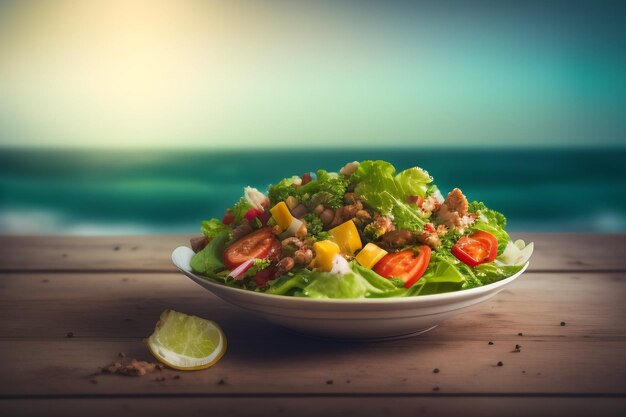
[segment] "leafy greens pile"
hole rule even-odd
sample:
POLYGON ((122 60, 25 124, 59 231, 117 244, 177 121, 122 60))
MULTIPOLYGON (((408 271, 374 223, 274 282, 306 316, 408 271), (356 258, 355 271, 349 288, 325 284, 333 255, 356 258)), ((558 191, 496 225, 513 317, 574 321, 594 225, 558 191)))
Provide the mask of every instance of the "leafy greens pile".
MULTIPOLYGON (((255 274, 273 265, 267 260, 256 260, 243 279, 233 279, 222 261, 222 253, 233 241, 233 227, 244 220, 252 205, 243 197, 227 213, 233 217, 233 224, 226 224, 217 218, 202 222, 202 232, 210 242, 193 257, 191 264, 193 271, 227 285, 271 294, 317 298, 376 298, 416 296, 442 293, 486 285, 511 276, 521 270, 527 259, 511 262, 508 254, 516 244, 523 249, 524 244, 512 243, 506 229, 506 219, 502 214, 485 206, 482 202, 470 202, 468 211, 473 223, 463 228, 444 228, 439 237, 440 245, 434 248, 425 273, 413 286, 404 289, 402 280, 385 278, 369 268, 364 267, 354 260, 348 259, 349 269, 341 273, 325 272, 303 267, 273 278, 265 285, 260 285, 254 280, 255 274), (451 252, 451 247, 461 238, 478 231, 485 231, 496 237, 498 244, 498 257, 495 261, 471 267, 457 259, 451 252)), ((417 235, 424 232, 425 228, 439 226, 436 213, 411 203, 411 199, 432 200, 441 195, 433 180, 425 170, 415 167, 397 173, 393 165, 384 161, 362 161, 350 176, 318 170, 306 184, 300 185, 298 177, 286 178, 268 188, 269 207, 293 197, 310 211, 303 218, 308 228, 309 237, 313 242, 329 238, 328 230, 313 210, 320 205, 334 209, 344 206, 347 193, 353 193, 370 212, 391 219, 396 230, 407 230, 417 235)), ((359 232, 364 245, 373 239, 360 227, 359 232)))

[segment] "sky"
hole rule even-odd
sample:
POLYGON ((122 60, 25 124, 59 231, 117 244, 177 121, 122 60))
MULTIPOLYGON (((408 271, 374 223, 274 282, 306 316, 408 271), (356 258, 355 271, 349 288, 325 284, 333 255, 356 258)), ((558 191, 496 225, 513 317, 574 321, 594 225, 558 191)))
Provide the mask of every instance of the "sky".
POLYGON ((130 147, 219 148, 370 146, 504 147, 511 146, 626 146, 626 43, 625 14, 618 2, 467 2, 461 7, 452 2, 420 3, 357 1, 317 2, 267 1, 59 0, 5 0, 0 3, 0 146, 55 147, 130 147))

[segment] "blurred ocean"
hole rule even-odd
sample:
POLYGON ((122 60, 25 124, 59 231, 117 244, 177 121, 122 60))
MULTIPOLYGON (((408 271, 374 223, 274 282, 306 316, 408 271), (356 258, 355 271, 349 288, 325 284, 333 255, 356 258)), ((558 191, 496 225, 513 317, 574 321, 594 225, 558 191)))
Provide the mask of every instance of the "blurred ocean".
POLYGON ((460 187, 470 199, 480 200, 505 214, 513 231, 555 231, 626 232, 626 149, 553 149, 547 150, 509 149, 505 150, 389 149, 339 150, 319 150, 276 151, 272 150, 226 151, 121 150, 117 151, 83 150, 0 150, 0 234, 77 234, 81 235, 198 232, 200 220, 222 216, 225 209, 241 196, 243 186, 250 185, 265 191, 267 185, 285 177, 322 168, 336 171, 349 160, 384 159, 393 163, 398 170, 417 165, 429 171, 444 194, 454 187, 460 187))

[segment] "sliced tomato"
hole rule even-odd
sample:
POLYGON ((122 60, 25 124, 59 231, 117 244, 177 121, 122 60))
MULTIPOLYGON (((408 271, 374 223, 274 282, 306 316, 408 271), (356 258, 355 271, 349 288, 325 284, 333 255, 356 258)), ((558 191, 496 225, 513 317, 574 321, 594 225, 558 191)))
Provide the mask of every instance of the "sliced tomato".
POLYGON ((424 201, 424 198, 421 196, 409 196, 408 198, 408 202, 416 205, 421 208, 422 205, 424 201))
POLYGON ((419 280, 424 274, 430 261, 431 255, 431 250, 429 246, 423 245, 418 247, 419 252, 416 257, 414 250, 409 249, 394 253, 390 253, 386 255, 374 266, 373 270, 383 277, 390 279, 395 277, 401 279, 405 284, 405 288, 409 288, 419 280))
POLYGON ((477 231, 470 236, 474 239, 480 240, 488 244, 490 248, 488 257, 486 263, 494 261, 497 256, 498 252, 498 241, 496 237, 492 234, 488 232, 484 231, 477 231))
POLYGON ((280 256, 281 244, 268 227, 264 227, 253 232, 241 238, 226 248, 222 256, 225 265, 230 271, 244 262, 252 258, 276 260, 280 256))
POLYGON ((489 232, 478 231, 471 235, 460 238, 451 249, 451 253, 458 259, 469 266, 474 267, 480 264, 491 262, 495 259, 497 255, 498 245, 497 238, 489 232))

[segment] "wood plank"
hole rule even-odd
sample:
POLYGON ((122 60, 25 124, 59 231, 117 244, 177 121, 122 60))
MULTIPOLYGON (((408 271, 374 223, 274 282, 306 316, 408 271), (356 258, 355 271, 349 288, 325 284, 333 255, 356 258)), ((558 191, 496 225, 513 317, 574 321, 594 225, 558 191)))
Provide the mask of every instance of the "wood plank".
MULTIPOLYGON (((30 237, 0 236, 0 246, 5 254, 0 261, 0 271, 37 271, 46 270, 71 271, 175 271, 170 259, 171 251, 178 246, 188 244, 189 235, 144 235, 142 236, 100 237, 95 238, 58 236, 30 237)), ((566 234, 514 233, 513 237, 535 242, 536 248, 529 271, 626 271, 626 259, 623 255, 626 251, 626 235, 590 234, 566 234)))
POLYGON ((517 398, 513 397, 495 398, 442 397, 401 398, 376 397, 372 398, 320 396, 316 397, 228 398, 121 398, 0 400, 0 414, 8 416, 27 416, 38 415, 83 417, 87 414, 92 417, 119 415, 142 415, 154 417, 189 416, 221 416, 226 415, 235 417, 283 415, 308 417, 327 416, 383 416, 388 415, 412 417, 422 415, 434 417, 441 416, 485 417, 490 416, 506 416, 510 417, 529 416, 537 417, 561 415, 571 417, 620 417, 626 414, 626 398, 517 398))
POLYGON ((121 341, 1 341, 0 346, 2 372, 0 376, 1 396, 101 395, 214 394, 282 395, 287 394, 430 394, 434 392, 449 394, 548 394, 565 395, 592 394, 617 394, 626 396, 626 370, 622 365, 626 360, 626 342, 560 341, 525 341, 521 353, 512 353, 510 344, 496 342, 495 346, 487 346, 485 342, 451 341, 445 343, 416 339, 410 345, 389 343, 367 344, 309 343, 270 339, 246 344, 233 339, 225 356, 216 366, 204 371, 184 372, 167 369, 144 377, 126 377, 114 375, 94 375, 99 366, 104 366, 117 359, 117 352, 124 351, 137 359, 149 359, 149 355, 141 340, 121 341))
POLYGON ((626 394, 626 368, 620 365, 626 361, 626 339, 623 274, 527 274, 494 299, 420 337, 381 343, 360 344, 322 341, 294 335, 224 303, 179 274, 1 274, 0 326, 3 330, 0 343, 1 395, 64 395, 174 393, 328 394, 405 393, 432 393, 435 386, 443 393, 552 393, 556 394, 597 393, 626 394), (229 350, 221 362, 209 370, 184 374, 182 380, 174 380, 175 371, 165 370, 166 382, 156 382, 153 377, 129 378, 106 375, 96 376, 97 384, 89 382, 97 368, 116 360, 120 350, 139 359, 150 359, 141 339, 149 334, 163 308, 173 308, 216 320, 223 326, 229 340, 229 350), (522 345, 521 352, 513 352, 515 344, 522 345), (73 338, 65 338, 67 331, 75 333, 73 338), (567 326, 558 325, 564 319, 567 326), (501 360, 505 366, 495 366, 501 360))
MULTIPOLYGON (((68 331, 73 333, 75 338, 118 339, 141 338, 151 333, 161 311, 170 308, 216 320, 234 340, 244 343, 272 338, 301 340, 280 328, 222 301, 181 274, 160 274, 116 273, 82 274, 44 273, 38 274, 0 274, 0 339, 64 339, 68 331)), ((601 274, 595 273, 538 273, 526 274, 493 299, 449 320, 419 339, 439 342, 466 340, 486 342, 490 340, 508 341, 507 347, 528 340, 580 339, 626 341, 626 304, 622 302, 626 297, 626 276, 622 273, 601 274), (560 326, 561 321, 565 321, 567 326, 560 326)), ((406 342, 393 342, 401 345, 406 342)))
POLYGON ((112 236, 90 237, 55 236, 32 237, 24 236, 0 236, 0 246, 6 254, 0 262, 0 270, 27 270, 32 271, 43 270, 76 271, 175 271, 170 255, 174 248, 189 243, 189 236, 183 235, 140 235, 138 236, 112 236))

